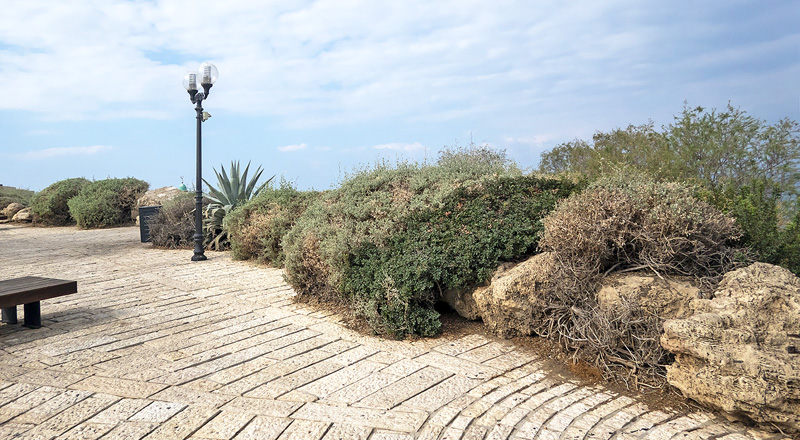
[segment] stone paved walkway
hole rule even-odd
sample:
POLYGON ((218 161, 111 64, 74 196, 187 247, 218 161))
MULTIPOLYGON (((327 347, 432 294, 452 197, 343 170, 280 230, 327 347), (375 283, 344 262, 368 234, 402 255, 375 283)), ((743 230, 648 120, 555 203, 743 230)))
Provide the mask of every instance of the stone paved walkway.
POLYGON ((292 303, 293 290, 282 281, 282 272, 233 261, 225 253, 209 253, 209 262, 190 263, 191 251, 160 251, 138 242, 138 227, 83 231, 72 228, 28 228, 0 225, 0 279, 31 275, 78 279, 79 294, 42 301, 43 328, 36 330, 0 323, 0 439, 353 439, 678 439, 769 439, 781 437, 724 421, 708 413, 681 414, 652 409, 640 402, 599 387, 587 388, 548 371, 542 360, 506 342, 478 335, 407 342, 367 337, 343 328, 336 317, 292 303))

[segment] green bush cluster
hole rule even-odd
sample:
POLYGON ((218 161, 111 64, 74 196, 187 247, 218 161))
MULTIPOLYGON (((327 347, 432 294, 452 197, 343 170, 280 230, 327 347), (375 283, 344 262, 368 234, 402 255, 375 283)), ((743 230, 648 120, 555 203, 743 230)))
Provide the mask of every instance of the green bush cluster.
POLYGON ((320 195, 315 191, 299 191, 291 186, 288 182, 283 181, 279 188, 266 187, 254 198, 225 216, 224 224, 229 236, 233 258, 244 260, 251 259, 277 267, 282 267, 285 259, 282 243, 284 237, 291 229, 313 200, 320 195))
POLYGON ((348 301, 357 313, 367 318, 376 332, 400 337, 412 333, 431 336, 441 327, 433 305, 445 290, 484 282, 500 262, 531 254, 535 249, 541 227, 541 218, 554 207, 557 200, 568 195, 577 184, 564 180, 542 179, 524 175, 504 154, 486 148, 473 147, 444 151, 435 165, 402 163, 395 166, 380 164, 371 169, 362 169, 347 177, 338 189, 323 194, 309 206, 283 240, 287 281, 301 294, 348 301))
POLYGON ((33 196, 30 207, 33 215, 36 222, 51 226, 68 225, 74 223, 74 217, 71 215, 68 203, 71 199, 78 195, 83 188, 91 182, 84 178, 72 178, 55 182, 33 196))
POLYGON ((26 207, 29 206, 31 198, 34 194, 33 191, 4 186, 0 186, 0 212, 12 203, 19 203, 26 207))
POLYGON ((181 193, 175 198, 164 203, 156 215, 149 219, 148 223, 150 235, 154 246, 170 249, 183 248, 190 248, 194 246, 193 237, 195 230, 195 220, 194 211, 196 204, 193 193, 181 193))
POLYGON ((750 257, 754 260, 784 266, 800 277, 800 268, 797 263, 799 258, 800 238, 797 234, 796 226, 800 217, 800 210, 794 208, 795 216, 793 220, 787 221, 782 213, 791 212, 792 208, 785 208, 786 203, 792 203, 786 200, 784 191, 773 182, 763 178, 754 180, 745 186, 713 191, 703 191, 702 194, 714 205, 735 219, 742 232, 740 245, 747 248, 750 257))
POLYGON ((132 178, 115 179, 111 178, 92 182, 84 186, 77 195, 67 202, 70 214, 76 221, 78 226, 82 228, 96 228, 124 224, 131 222, 131 211, 135 205, 137 200, 150 187, 147 182, 132 178))

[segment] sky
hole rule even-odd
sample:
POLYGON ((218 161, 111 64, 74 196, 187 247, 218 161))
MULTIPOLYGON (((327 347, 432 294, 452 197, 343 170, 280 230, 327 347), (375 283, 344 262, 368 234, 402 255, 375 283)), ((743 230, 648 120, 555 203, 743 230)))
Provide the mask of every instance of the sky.
POLYGON ((800 1, 679 1, 399 0, 230 0, 226 1, 142 0, 30 0, 4 2, 0 25, 0 184, 38 191, 59 180, 75 177, 94 179, 134 177, 150 182, 151 188, 195 182, 196 121, 194 108, 181 84, 184 75, 206 61, 216 64, 220 76, 203 106, 212 117, 202 125, 203 177, 215 184, 213 170, 234 160, 265 168, 263 176, 281 176, 301 189, 334 188, 349 171, 384 160, 434 161, 443 147, 485 144, 504 151, 523 168, 535 168, 543 151, 575 138, 590 139, 593 133, 653 121, 657 127, 669 124, 685 105, 724 109, 728 103, 772 124, 782 118, 800 119, 800 1))

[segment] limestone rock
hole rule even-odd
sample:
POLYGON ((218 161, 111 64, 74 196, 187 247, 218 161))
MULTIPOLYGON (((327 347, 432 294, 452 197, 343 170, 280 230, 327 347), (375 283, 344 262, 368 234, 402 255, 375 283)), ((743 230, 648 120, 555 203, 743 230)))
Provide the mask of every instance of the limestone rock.
POLYGON ((542 294, 549 284, 550 276, 554 268, 554 259, 551 253, 546 252, 538 254, 523 262, 510 268, 502 267, 494 275, 489 286, 480 287, 473 292, 472 296, 480 316, 486 326, 496 334, 502 337, 512 337, 532 334, 536 323, 543 319, 544 301, 542 294))
POLYGON ((8 218, 13 218, 16 213, 25 208, 22 204, 15 202, 13 202, 8 205, 2 210, 2 215, 3 215, 8 218))
POLYGON ((32 217, 32 213, 30 208, 25 208, 20 210, 13 216, 12 220, 16 222, 30 222, 33 220, 32 217))
POLYGON ((184 192, 175 187, 169 186, 146 191, 138 200, 135 207, 131 212, 131 218, 136 220, 137 225, 139 221, 138 216, 138 207, 149 206, 162 205, 166 202, 184 193, 184 192))
POLYGON ((689 306, 693 314, 685 319, 673 319, 665 322, 661 343, 664 348, 676 354, 676 362, 667 368, 669 383, 682 391, 685 396, 722 410, 733 418, 743 418, 770 425, 775 424, 785 431, 800 432, 800 279, 784 268, 764 263, 755 264, 726 274, 712 300, 694 300, 689 306))
POLYGON ((690 313, 689 305, 692 300, 701 298, 701 291, 689 282, 671 278, 663 279, 651 274, 633 273, 613 274, 603 279, 597 295, 597 300, 600 307, 612 312, 622 306, 623 301, 636 305, 645 311, 664 319, 684 317, 690 313))

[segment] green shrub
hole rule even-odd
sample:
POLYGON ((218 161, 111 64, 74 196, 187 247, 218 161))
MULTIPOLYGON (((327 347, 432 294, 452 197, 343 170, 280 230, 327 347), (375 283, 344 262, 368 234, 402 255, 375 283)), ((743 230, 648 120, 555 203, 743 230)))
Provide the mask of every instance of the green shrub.
POLYGON ((0 186, 0 212, 12 203, 19 203, 26 207, 30 205, 30 201, 34 194, 33 191, 4 186, 0 186))
POLYGON ((131 211, 135 205, 137 200, 149 187, 149 183, 133 178, 125 178, 123 179, 108 179, 92 182, 86 185, 81 189, 80 193, 68 201, 70 215, 76 220, 78 226, 82 228, 96 228, 131 223, 131 211))
POLYGON ((781 256, 780 265, 790 270, 796 275, 800 276, 800 209, 793 220, 783 232, 782 237, 781 256))
POLYGON ((433 306, 442 290, 483 282, 497 266, 498 261, 518 258, 534 251, 541 218, 557 198, 566 196, 575 184, 525 176, 504 154, 484 147, 472 147, 444 151, 435 165, 401 163, 395 166, 380 164, 371 169, 360 170, 347 178, 338 189, 321 195, 304 213, 284 239, 286 280, 301 294, 348 302, 357 313, 367 318, 375 331, 399 337, 411 333, 430 335, 438 331, 440 324, 433 306))
POLYGON ((570 182, 525 176, 490 177, 474 187, 456 187, 437 209, 416 212, 404 220, 405 228, 392 235, 384 247, 368 243, 354 250, 344 280, 344 293, 359 304, 362 312, 381 332, 398 336, 413 333, 429 336, 437 332, 439 327, 438 315, 432 307, 445 291, 486 283, 501 261, 510 261, 530 255, 535 251, 542 228, 541 219, 555 207, 556 201, 568 195, 575 187, 570 182))
POLYGON ((193 236, 195 231, 195 218, 194 214, 195 204, 194 194, 189 193, 182 193, 175 198, 164 203, 158 213, 149 220, 148 224, 153 246, 171 249, 182 248, 190 248, 194 246, 193 236))
POLYGON ((313 199, 320 195, 315 191, 300 192, 286 182, 282 182, 278 189, 266 188, 257 196, 242 206, 235 209, 225 217, 224 224, 229 236, 233 258, 242 260, 251 259, 277 267, 281 267, 285 259, 282 243, 284 237, 294 225, 313 199))
POLYGON ((544 219, 544 233, 540 244, 541 250, 553 252, 557 262, 545 300, 548 304, 544 311, 545 317, 535 330, 539 335, 557 339, 565 346, 576 350, 578 356, 609 370, 618 368, 649 371, 651 380, 663 374, 663 367, 670 355, 658 345, 662 321, 634 303, 612 313, 600 309, 596 296, 600 278, 612 271, 644 270, 649 273, 694 277, 701 286, 711 287, 725 273, 737 266, 736 258, 741 252, 735 247, 741 233, 734 220, 695 196, 694 188, 675 183, 657 182, 642 174, 626 170, 615 175, 599 179, 582 192, 559 203, 558 208, 544 219))
POLYGON ((31 210, 36 222, 48 225, 65 225, 72 224, 74 220, 69 211, 68 202, 80 192, 80 190, 91 182, 84 178, 71 178, 54 183, 35 195, 31 200, 31 210))

